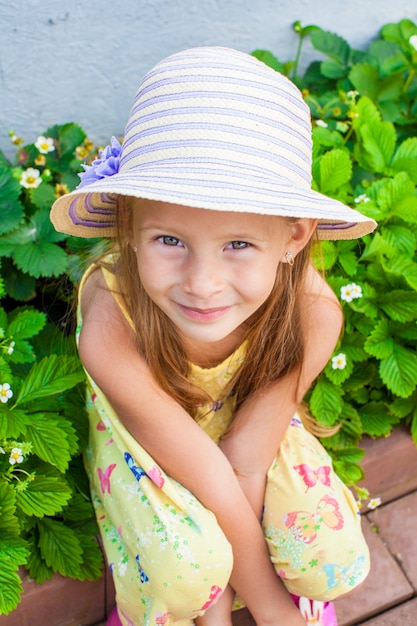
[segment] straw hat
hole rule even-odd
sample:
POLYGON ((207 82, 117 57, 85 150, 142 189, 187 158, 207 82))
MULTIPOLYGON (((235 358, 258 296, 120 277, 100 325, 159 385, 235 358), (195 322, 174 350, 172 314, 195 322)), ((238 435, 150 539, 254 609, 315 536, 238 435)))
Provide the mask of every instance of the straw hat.
POLYGON ((312 148, 310 112, 299 91, 290 80, 248 54, 222 47, 202 47, 191 49, 172 55, 158 63, 144 78, 137 92, 126 128, 122 147, 113 137, 112 142, 81 176, 82 181, 76 190, 58 199, 52 207, 51 220, 58 231, 82 237, 115 237, 115 211, 117 194, 213 210, 296 217, 319 218, 318 234, 321 239, 349 239, 362 236, 374 230, 377 223, 340 202, 311 190, 311 170, 312 148))

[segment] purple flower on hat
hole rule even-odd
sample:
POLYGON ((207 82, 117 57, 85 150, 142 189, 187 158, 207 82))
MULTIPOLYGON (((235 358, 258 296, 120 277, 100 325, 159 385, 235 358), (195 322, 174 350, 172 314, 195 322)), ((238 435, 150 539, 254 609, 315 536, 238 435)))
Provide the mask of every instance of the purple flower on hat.
POLYGON ((112 176, 119 171, 120 157, 122 147, 118 140, 113 136, 111 139, 111 143, 102 150, 99 151, 99 157, 93 161, 91 165, 83 164, 84 172, 78 174, 81 179, 81 183, 77 186, 80 188, 89 184, 107 177, 112 176))

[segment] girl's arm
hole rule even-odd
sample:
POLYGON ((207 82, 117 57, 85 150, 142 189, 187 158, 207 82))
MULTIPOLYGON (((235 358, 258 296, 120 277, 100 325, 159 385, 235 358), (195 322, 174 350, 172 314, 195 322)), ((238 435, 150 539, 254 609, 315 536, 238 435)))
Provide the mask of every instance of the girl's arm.
POLYGON ((326 365, 339 338, 343 322, 343 315, 336 297, 328 286, 315 270, 311 268, 309 277, 308 290, 305 299, 304 317, 305 321, 305 356, 301 371, 292 372, 255 395, 247 399, 235 416, 231 430, 222 440, 220 446, 228 458, 238 477, 241 485, 256 514, 260 520, 263 503, 267 472, 276 454, 285 432, 302 399, 312 383, 326 365))
POLYGON ((271 563, 260 525, 225 455, 186 412, 158 386, 143 358, 138 354, 132 333, 113 297, 104 286, 101 272, 94 272, 87 281, 82 296, 83 325, 80 337, 79 352, 84 366, 108 398, 124 425, 163 469, 192 492, 215 515, 233 550, 234 562, 231 584, 242 597, 259 626, 302 626, 304 622, 276 575, 271 563))

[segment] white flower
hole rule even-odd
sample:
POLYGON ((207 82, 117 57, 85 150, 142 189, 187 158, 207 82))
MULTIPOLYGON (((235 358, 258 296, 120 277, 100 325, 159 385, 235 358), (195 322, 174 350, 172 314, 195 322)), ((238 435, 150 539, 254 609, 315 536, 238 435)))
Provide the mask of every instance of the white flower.
POLYGON ((5 383, 0 385, 0 402, 3 403, 7 403, 9 399, 13 396, 13 392, 10 387, 9 383, 5 383))
POLYGON ((343 122, 340 121, 336 122, 336 130, 337 130, 342 133, 346 133, 349 128, 348 124, 347 124, 344 122, 343 122))
POLYGON ((340 294, 341 299, 346 302, 350 302, 354 299, 362 298, 362 289, 358 284, 352 283, 341 287, 340 294))
POLYGON ((335 369, 344 369, 346 366, 346 355, 343 353, 338 353, 340 354, 336 355, 332 358, 332 368, 335 369))
POLYGON ((20 181, 21 185, 26 188, 36 188, 42 183, 42 179, 40 176, 40 171, 33 168, 29 168, 23 172, 20 181))
POLYGON ((12 341, 7 349, 7 354, 11 355, 14 351, 15 343, 15 341, 12 341))
POLYGON ((11 450, 9 461, 10 464, 13 465, 17 463, 22 463, 24 459, 21 448, 15 447, 11 450))
POLYGON ((409 38, 409 43, 416 51, 417 49, 417 34, 413 35, 409 38))
POLYGON ((368 508, 373 510, 380 506, 381 504, 381 498, 377 497, 378 498, 373 498, 369 500, 368 507, 368 508))
POLYGON ((39 136, 34 144, 41 154, 46 154, 55 150, 53 139, 48 137, 43 136, 39 136))
POLYGON ((354 201, 356 203, 365 203, 370 202, 370 198, 365 195, 367 194, 361 194, 355 198, 354 201))
POLYGON ((359 97, 359 92, 355 90, 351 90, 347 92, 347 97, 353 99, 355 99, 358 95, 359 97))
POLYGON ((326 128, 328 127, 328 124, 323 120, 320 119, 316 120, 316 125, 321 127, 326 128))

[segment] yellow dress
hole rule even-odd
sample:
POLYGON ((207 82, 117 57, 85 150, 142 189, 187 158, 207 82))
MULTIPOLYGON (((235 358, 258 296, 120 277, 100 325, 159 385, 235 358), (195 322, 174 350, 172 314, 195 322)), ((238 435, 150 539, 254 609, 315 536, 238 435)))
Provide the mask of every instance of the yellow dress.
MULTIPOLYGON (((178 624, 188 626, 216 600, 229 582, 233 558, 230 545, 219 526, 213 513, 208 510, 183 486, 166 474, 125 428, 100 388, 88 376, 87 403, 90 425, 89 445, 86 454, 86 465, 89 476, 93 501, 107 559, 114 579, 119 617, 124 626, 147 626, 178 624)), ((361 532, 359 514, 352 494, 334 473, 330 457, 315 437, 305 430, 296 414, 287 430, 268 475, 262 524, 271 557, 277 572, 290 593, 324 601, 331 600, 351 590, 364 580, 369 570, 369 553, 361 532)), ((205 369, 192 364, 190 377, 215 400, 210 407, 201 407, 203 417, 198 424, 217 443, 233 418, 234 398, 231 394, 224 403, 217 401, 230 377, 245 359, 245 343, 231 355, 216 367, 205 369)), ((107 283, 111 286, 112 274, 104 272, 107 283)), ((77 336, 83 323, 80 315, 77 336)))

